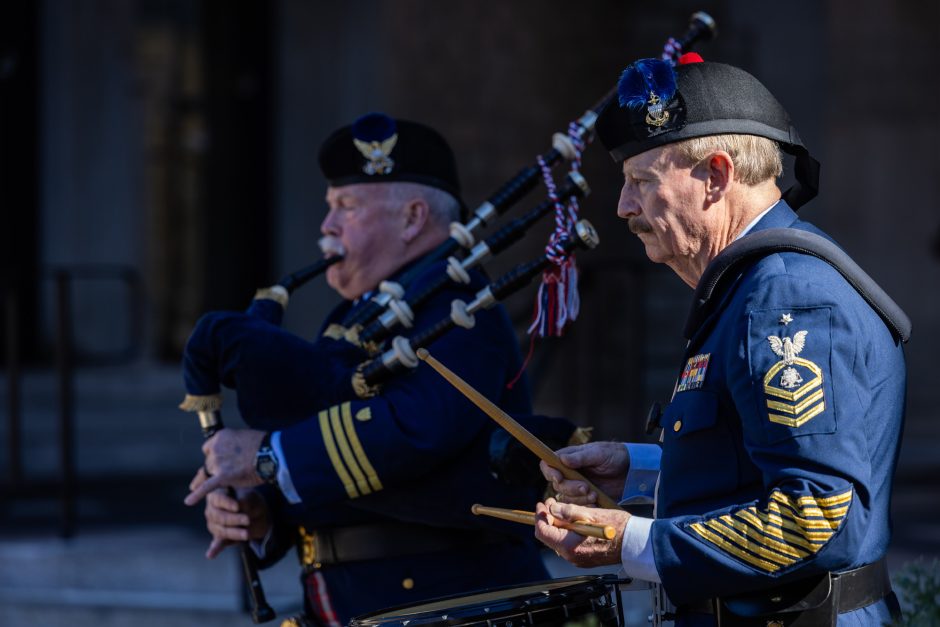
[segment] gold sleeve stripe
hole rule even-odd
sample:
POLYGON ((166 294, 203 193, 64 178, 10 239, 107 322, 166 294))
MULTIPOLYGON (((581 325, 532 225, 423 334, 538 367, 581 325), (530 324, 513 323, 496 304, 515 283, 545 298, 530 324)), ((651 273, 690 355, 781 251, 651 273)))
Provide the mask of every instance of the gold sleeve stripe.
POLYGON ((781 524, 780 520, 775 521, 769 520, 767 516, 751 507, 751 511, 738 511, 738 516, 754 525, 765 534, 785 542, 790 545, 802 547, 815 553, 822 547, 827 538, 816 540, 805 537, 800 529, 789 523, 787 524, 794 529, 785 529, 781 524))
POLYGON ((754 507, 747 510, 739 510, 733 514, 736 518, 748 524, 758 532, 775 540, 784 542, 790 545, 798 546, 811 551, 814 551, 812 543, 807 540, 803 537, 784 530, 780 526, 758 516, 758 513, 754 507))
POLYGON ((771 494, 770 510, 777 504, 784 506, 788 510, 787 515, 805 526, 817 528, 824 528, 821 523, 825 521, 831 529, 838 528, 847 512, 848 507, 824 511, 816 506, 814 501, 806 500, 797 502, 776 491, 771 494))
POLYGON ((329 412, 324 410, 319 413, 319 421, 324 444, 329 458, 333 465, 336 472, 350 499, 356 498, 360 496, 354 482, 344 466, 337 449, 329 423, 329 412))
POLYGON ((822 547, 822 544, 817 545, 802 536, 784 530, 776 525, 768 524, 760 519, 756 514, 756 510, 751 507, 751 511, 745 510, 740 510, 734 514, 735 516, 749 523, 760 532, 777 540, 782 541, 792 546, 797 546, 815 553, 822 547))
POLYGON ((747 537, 743 536, 732 529, 724 525, 718 520, 713 519, 704 522, 704 525, 717 534, 739 547, 768 561, 776 563, 782 566, 788 566, 795 563, 795 559, 781 555, 767 548, 763 545, 750 542, 747 537))
POLYGON ((780 527, 797 533, 810 540, 818 540, 827 541, 832 534, 830 530, 822 531, 811 531, 801 526, 796 522, 790 519, 786 519, 772 512, 762 512, 757 512, 758 517, 762 520, 776 525, 780 527))
POLYGON ((787 512, 780 509, 776 503, 771 502, 769 505, 768 517, 775 518, 780 521, 782 527, 789 528, 794 530, 809 538, 813 534, 825 534, 827 539, 831 532, 830 525, 824 521, 808 521, 795 518, 787 512))
POLYGON ((820 514, 818 517, 804 516, 802 512, 794 510, 790 505, 771 500, 768 504, 768 511, 795 521, 803 527, 815 529, 827 529, 831 528, 831 521, 820 514))
POLYGON ((780 566, 746 552, 707 529, 702 523, 694 523, 689 527, 708 542, 722 549, 723 551, 732 555, 767 572, 774 572, 779 570, 780 566))
POLYGON ((728 515, 724 515, 719 518, 723 523, 751 541, 767 547, 785 555, 798 559, 802 559, 810 554, 807 550, 793 547, 785 542, 766 536, 756 530, 749 525, 728 515))
POLYGON ((806 518, 813 518, 822 519, 824 515, 821 509, 812 504, 807 503, 802 505, 794 502, 777 493, 772 493, 771 497, 777 504, 782 505, 792 512, 794 516, 806 518))
POLYGON ((830 509, 822 509, 814 507, 803 507, 801 512, 798 505, 794 505, 793 501, 786 503, 777 501, 782 505, 792 511, 795 516, 817 521, 822 520, 828 521, 832 528, 837 528, 847 514, 848 510, 848 505, 830 509))
POLYGON ((370 494, 372 491, 368 483, 353 454, 340 421, 340 415, 339 406, 334 406, 329 409, 331 426, 346 465, 351 472, 355 480, 355 483, 362 495, 370 494))
POLYGON ((795 496, 790 496, 778 489, 776 489, 771 493, 771 497, 778 501, 790 504, 793 508, 810 507, 818 508, 825 507, 829 507, 843 503, 847 501, 846 496, 851 499, 851 489, 847 494, 839 495, 825 499, 815 497, 811 495, 795 496), (834 502, 829 502, 829 499, 834 499, 834 502))
POLYGON ((820 515, 818 518, 812 518, 802 515, 787 504, 774 501, 768 502, 768 510, 773 513, 781 517, 793 521, 802 527, 809 529, 831 529, 832 523, 820 515))
POLYGON ((840 518, 846 516, 849 508, 848 504, 843 506, 823 508, 823 515, 830 519, 840 518))
POLYGON ((844 503, 851 501, 853 495, 853 491, 850 487, 846 492, 828 497, 821 497, 803 496, 799 498, 800 501, 809 500, 813 500, 821 507, 828 507, 844 503))
POLYGON ((383 486, 378 477, 366 454, 353 424, 351 408, 351 404, 347 401, 341 407, 343 422, 346 434, 355 455, 372 489, 376 491, 382 490, 383 486))

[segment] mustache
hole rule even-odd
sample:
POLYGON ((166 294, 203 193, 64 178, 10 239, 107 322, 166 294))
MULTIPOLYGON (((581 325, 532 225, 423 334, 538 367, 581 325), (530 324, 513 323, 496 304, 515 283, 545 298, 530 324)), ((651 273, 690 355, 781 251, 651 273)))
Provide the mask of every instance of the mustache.
POLYGON ((633 216, 628 219, 628 227, 631 232, 635 234, 646 233, 652 232, 652 227, 638 216, 633 216))
POLYGON ((319 239, 318 244, 323 254, 327 256, 345 256, 345 249, 342 243, 338 238, 331 236, 324 236, 319 239))

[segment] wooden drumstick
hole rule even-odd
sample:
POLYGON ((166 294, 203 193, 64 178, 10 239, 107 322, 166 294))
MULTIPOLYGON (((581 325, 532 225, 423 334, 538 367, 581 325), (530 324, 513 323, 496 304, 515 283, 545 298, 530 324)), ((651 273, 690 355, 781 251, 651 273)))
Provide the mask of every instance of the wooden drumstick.
MULTIPOLYGON (((583 521, 568 522, 558 518, 554 518, 553 526, 573 531, 579 534, 605 540, 610 540, 614 539, 616 532, 613 526, 596 524, 583 521)), ((519 510, 512 510, 485 506, 475 503, 471 508, 472 513, 476 515, 485 515, 509 521, 532 525, 536 524, 536 513, 519 510)))
POLYGON ((595 486, 579 472, 566 466, 554 451, 488 399, 441 363, 431 356, 426 349, 421 348, 416 351, 418 357, 427 363, 472 402, 539 458, 558 471, 567 479, 585 482, 597 495, 597 505, 609 509, 622 509, 614 500, 595 486))

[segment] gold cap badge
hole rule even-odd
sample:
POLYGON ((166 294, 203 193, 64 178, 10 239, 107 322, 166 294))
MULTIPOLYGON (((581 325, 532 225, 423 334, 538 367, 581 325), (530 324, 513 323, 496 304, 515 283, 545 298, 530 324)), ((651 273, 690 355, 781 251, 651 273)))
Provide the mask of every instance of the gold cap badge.
POLYGON ((645 121, 648 125, 660 127, 666 123, 670 116, 669 112, 665 110, 661 98, 651 91, 647 104, 647 113, 645 121))
POLYGON ((385 175, 390 174, 393 170, 395 162, 390 156, 390 154, 396 145, 398 138, 397 132, 388 138, 382 141, 375 141, 367 142, 353 137, 353 142, 358 151, 362 154, 366 161, 362 169, 364 173, 371 176, 376 174, 385 175))

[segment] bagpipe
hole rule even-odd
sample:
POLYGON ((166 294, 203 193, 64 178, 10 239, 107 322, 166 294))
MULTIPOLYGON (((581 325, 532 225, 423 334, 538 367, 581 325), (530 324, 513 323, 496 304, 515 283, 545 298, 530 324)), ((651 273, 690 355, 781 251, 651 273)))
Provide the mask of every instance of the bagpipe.
MULTIPOLYGON (((184 411, 217 413, 221 408, 222 386, 237 390, 237 405, 245 423, 254 428, 270 430, 289 425, 325 406, 360 397, 352 381, 382 349, 382 344, 398 326, 409 327, 416 309, 447 285, 466 283, 467 271, 520 239, 533 224, 556 208, 556 237, 545 254, 566 257, 570 250, 562 252, 566 241, 577 242, 576 220, 568 219, 564 229, 558 210, 562 202, 586 195, 590 189, 578 171, 581 150, 589 139, 598 114, 616 94, 615 86, 570 126, 568 135, 554 134, 552 151, 537 159, 537 164, 524 168, 473 212, 473 217, 464 224, 452 224, 450 237, 399 276, 397 282, 383 282, 370 301, 353 309, 350 315, 311 342, 280 329, 290 292, 323 272, 342 258, 341 251, 331 251, 324 259, 281 280, 277 285, 259 290, 245 312, 208 312, 197 323, 183 352, 183 375, 187 394, 180 406, 184 411), (475 235, 534 188, 550 166, 565 157, 573 157, 574 166, 559 189, 550 183, 550 199, 478 244, 475 235), (431 281, 421 281, 421 290, 410 293, 409 288, 447 258, 446 271, 431 281), (469 253, 458 261, 454 256, 462 247, 469 253)), ((662 58, 673 60, 697 42, 714 36, 715 21, 703 11, 693 14, 686 32, 680 39, 668 38, 662 58)), ((542 263, 543 257, 522 266, 542 263)), ((526 283, 514 282, 515 291, 526 283)), ((512 292, 501 289, 502 298, 512 292)))
MULTIPOLYGON (((597 115, 616 95, 616 85, 563 132, 554 134, 550 151, 519 172, 476 209, 467 223, 450 225, 450 237, 398 276, 396 282, 382 282, 375 296, 351 310, 350 314, 311 342, 285 331, 280 326, 291 292, 342 259, 342 250, 326 250, 322 260, 287 276, 273 286, 258 291, 245 312, 209 312, 199 319, 185 347, 182 366, 186 395, 179 408, 197 413, 205 438, 223 428, 221 414, 223 386, 236 390, 238 410, 248 427, 268 431, 281 429, 309 417, 329 405, 377 394, 382 384, 418 365, 416 351, 431 344, 453 329, 472 327, 475 313, 491 307, 526 285, 537 276, 554 273, 556 284, 540 289, 540 310, 556 299, 575 298, 552 306, 560 307, 561 315, 547 314, 533 325, 558 329, 577 314, 576 290, 559 289, 576 276, 571 255, 577 249, 592 249, 599 238, 590 224, 577 216, 577 200, 590 192, 580 172, 581 154, 592 138, 597 115), (530 227, 554 211, 556 225, 544 254, 518 266, 474 294, 469 302, 454 300, 449 316, 409 337, 392 336, 399 327, 411 327, 417 311, 442 290, 470 284, 470 271, 522 238, 530 227), (478 234, 535 188, 544 178, 550 198, 479 243, 478 234), (564 159, 572 168, 557 189, 551 176, 551 169, 564 159)), ((668 38, 662 57, 672 61, 698 41, 714 36, 715 23, 706 13, 694 13, 686 32, 680 39, 668 38)), ((242 561, 255 623, 271 619, 275 615, 265 601, 252 554, 242 547, 242 561)))
MULTIPOLYGON (((414 368, 418 366, 417 351, 430 345, 450 330, 460 327, 471 328, 474 324, 474 313, 489 308, 526 285, 553 261, 547 253, 534 260, 518 266, 478 292, 470 303, 454 300, 448 317, 425 329, 410 338, 395 336, 390 348, 377 358, 360 364, 352 378, 352 387, 358 398, 368 398, 378 393, 380 384, 404 368, 414 368)), ((593 249, 600 241, 592 225, 586 220, 581 220, 574 226, 575 235, 564 240, 559 250, 565 255, 577 248, 593 249)))
POLYGON ((514 220, 485 240, 474 245, 463 259, 459 260, 453 256, 448 257, 446 271, 440 273, 419 291, 406 297, 389 300, 384 311, 374 318, 370 324, 357 333, 357 337, 353 337, 364 349, 373 354, 377 352, 379 343, 388 338, 398 326, 410 327, 414 317, 413 313, 450 283, 467 284, 471 281, 469 271, 521 239, 529 227, 556 207, 557 202, 589 195, 590 189, 585 179, 575 169, 568 173, 565 183, 557 193, 556 198, 544 201, 524 215, 514 220))

